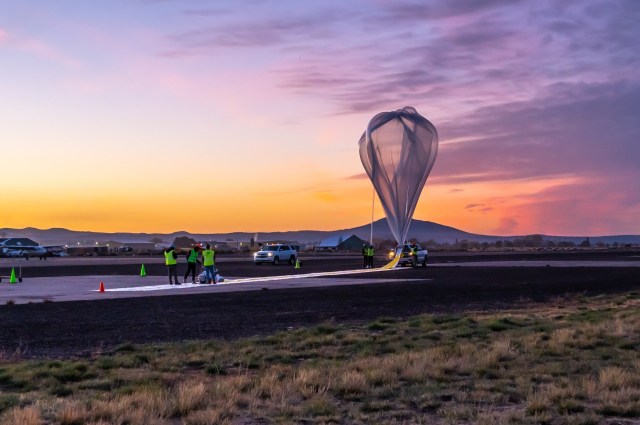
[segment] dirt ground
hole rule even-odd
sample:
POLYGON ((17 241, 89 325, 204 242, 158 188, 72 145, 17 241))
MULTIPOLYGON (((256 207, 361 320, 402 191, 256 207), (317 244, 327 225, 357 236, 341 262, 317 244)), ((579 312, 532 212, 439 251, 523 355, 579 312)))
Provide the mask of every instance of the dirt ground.
MULTIPOLYGON (((423 313, 443 314, 504 309, 525 309, 533 303, 556 301, 566 296, 606 294, 640 290, 640 267, 526 267, 516 266, 494 267, 438 267, 436 263, 451 263, 496 259, 492 257, 434 255, 432 261, 436 266, 400 272, 386 272, 385 276, 404 280, 396 283, 298 289, 266 290, 252 292, 176 295, 157 297, 47 303, 0 306, 0 346, 5 356, 38 357, 63 357, 84 356, 107 351, 123 343, 165 342, 199 339, 234 339, 327 322, 347 323, 372 321, 381 316, 402 318, 423 313)), ((58 263, 52 259, 23 268, 24 277, 137 273, 140 261, 113 262, 107 264, 67 261, 58 263)), ((256 266, 245 259, 222 258, 218 265, 227 275, 247 277, 298 272, 288 267, 256 266)), ((306 273, 325 270, 346 270, 360 264, 357 256, 313 257, 305 261, 302 271, 306 273)), ((543 256, 536 254, 507 257, 521 261, 531 259, 548 261, 581 259, 626 261, 640 258, 638 252, 613 255, 609 253, 565 256, 549 254, 543 256)), ((165 274, 162 262, 145 260, 149 274, 165 274)), ((377 273, 353 276, 364 280, 374 277, 377 273)))

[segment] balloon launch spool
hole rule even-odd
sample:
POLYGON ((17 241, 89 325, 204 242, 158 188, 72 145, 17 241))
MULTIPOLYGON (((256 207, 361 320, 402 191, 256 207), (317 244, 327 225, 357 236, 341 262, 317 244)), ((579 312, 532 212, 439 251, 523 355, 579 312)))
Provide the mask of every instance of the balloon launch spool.
POLYGON ((383 207, 391 231, 399 246, 405 243, 412 217, 422 190, 435 161, 438 148, 438 135, 435 126, 410 106, 396 111, 379 113, 372 118, 359 141, 359 151, 361 160, 367 174, 371 180, 383 207))

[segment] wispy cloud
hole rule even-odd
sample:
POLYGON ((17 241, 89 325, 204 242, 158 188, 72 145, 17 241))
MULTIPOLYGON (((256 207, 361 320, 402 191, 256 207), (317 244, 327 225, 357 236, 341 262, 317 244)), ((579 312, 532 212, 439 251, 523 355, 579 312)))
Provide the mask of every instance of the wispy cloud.
POLYGON ((631 229, 631 233, 636 233, 640 230, 637 220, 640 215, 640 202, 635 194, 640 192, 640 184, 637 179, 632 181, 622 176, 613 176, 610 180, 603 182, 598 179, 551 187, 535 194, 521 197, 511 197, 509 201, 516 204, 503 210, 503 214, 509 218, 505 222, 512 231, 508 232, 503 224, 496 232, 509 233, 520 232, 524 229, 538 229, 540 233, 570 235, 585 235, 585 229, 589 229, 589 235, 601 235, 614 233, 620 228, 631 229))
POLYGON ((478 139, 467 142, 443 145, 438 164, 438 176, 453 182, 464 180, 516 179, 570 173, 607 175, 623 169, 640 174, 636 162, 640 155, 640 144, 634 142, 640 139, 640 124, 635 118, 635 112, 640 110, 640 83, 621 82, 601 84, 559 84, 547 87, 544 94, 530 101, 504 104, 480 109, 469 115, 441 126, 441 134, 451 138, 462 137, 478 139))
MULTIPOLYGON (((639 181, 640 127, 636 118, 640 109, 640 56, 635 52, 640 42, 640 6, 635 0, 566 2, 482 1, 467 0, 426 2, 407 0, 366 4, 325 2, 306 7, 290 7, 294 3, 251 2, 251 14, 232 6, 202 7, 198 4, 182 8, 182 15, 191 20, 192 29, 169 33, 170 44, 164 55, 172 57, 210 55, 224 59, 225 55, 269 55, 277 60, 264 61, 262 72, 274 76, 279 89, 304 98, 323 99, 337 114, 374 113, 413 104, 437 124, 442 146, 429 184, 459 185, 449 193, 462 192, 465 184, 550 179, 560 176, 575 176, 577 182, 588 180, 595 193, 606 193, 620 173, 639 181)), ((544 210, 532 199, 522 199, 525 211, 516 210, 501 222, 500 230, 512 230, 526 225, 544 210)), ((584 186, 577 183, 565 189, 546 190, 543 195, 551 198, 555 208, 566 208, 573 190, 580 192, 584 186)), ((498 210, 490 200, 479 199, 465 208, 468 212, 485 213, 498 210)), ((349 180, 367 179, 365 173, 345 177, 349 180)), ((628 203, 640 197, 629 195, 628 203)))
POLYGON ((627 24, 618 29, 616 23, 629 21, 624 8, 613 8, 596 22, 588 14, 588 7, 571 10, 557 10, 551 5, 541 3, 527 16, 528 8, 516 8, 517 4, 499 8, 501 2, 461 2, 457 8, 444 2, 438 7, 428 8, 419 3, 396 3, 373 14, 361 17, 360 26, 378 29, 364 42, 314 46, 312 56, 302 64, 293 61, 277 71, 282 78, 282 87, 329 97, 342 112, 370 112, 406 104, 412 104, 430 107, 437 102, 453 112, 452 99, 466 98, 463 104, 457 101, 458 110, 535 97, 540 88, 555 82, 606 81, 616 76, 632 75, 639 59, 632 51, 640 36, 637 29, 627 24), (588 20, 583 24, 552 29, 554 22, 563 17, 573 21, 588 20), (611 64, 620 63, 613 71, 611 64), (579 48, 574 40, 581 40, 579 48))
POLYGON ((230 14, 230 11, 228 9, 218 8, 202 8, 198 9, 186 9, 183 11, 184 15, 194 17, 200 17, 204 18, 217 17, 224 15, 226 16, 230 14))
MULTIPOLYGON (((411 105, 437 125, 442 145, 429 181, 436 202, 456 206, 447 217, 478 223, 499 233, 539 231, 580 233, 580 229, 638 229, 640 159, 640 54, 640 4, 635 0, 534 1, 472 0, 325 1, 255 0, 204 2, 200 0, 142 0, 122 2, 100 12, 65 0, 55 7, 34 7, 24 2, 11 2, 0 30, 0 50, 4 59, 7 113, 11 137, 42 147, 47 140, 92 141, 95 133, 123 144, 154 146, 182 139, 211 149, 218 173, 228 168, 243 169, 243 179, 234 180, 234 193, 243 193, 262 163, 274 160, 263 155, 265 141, 279 146, 280 164, 331 164, 331 178, 321 178, 308 167, 308 179, 286 179, 275 194, 288 199, 303 198, 309 203, 309 224, 318 219, 318 209, 344 203, 354 210, 355 201, 333 186, 363 187, 367 177, 357 163, 355 143, 369 116, 411 105)), ((132 170, 138 182, 147 179, 149 163, 132 170)), ((261 204, 275 197, 251 189, 261 204)), ((276 173, 291 174, 287 166, 279 166, 276 173)))
POLYGON ((486 204, 484 203, 473 203, 471 204, 467 204, 464 209, 468 212, 476 213, 476 212, 480 213, 485 214, 493 210, 494 210, 494 208, 490 206, 486 206, 486 204))
POLYGON ((311 14, 268 16, 258 16, 257 14, 234 16, 222 10, 211 10, 201 11, 186 10, 185 14, 201 17, 224 17, 225 21, 215 21, 199 28, 170 35, 170 39, 183 48, 196 50, 202 53, 222 50, 230 48, 257 48, 272 47, 278 49, 285 49, 291 46, 320 39, 336 37, 327 28, 327 23, 334 23, 342 21, 346 15, 342 15, 338 10, 326 10, 311 14))
POLYGON ((36 39, 17 40, 16 45, 18 49, 28 53, 38 58, 65 66, 72 69, 80 69, 82 66, 82 62, 78 59, 72 56, 62 49, 45 41, 36 39))
POLYGON ((495 234, 502 235, 509 235, 513 234, 517 231, 519 223, 514 217, 501 217, 499 226, 495 230, 495 234))
POLYGON ((369 178, 367 174, 363 172, 358 174, 352 175, 346 177, 347 180, 356 180, 367 179, 369 178))

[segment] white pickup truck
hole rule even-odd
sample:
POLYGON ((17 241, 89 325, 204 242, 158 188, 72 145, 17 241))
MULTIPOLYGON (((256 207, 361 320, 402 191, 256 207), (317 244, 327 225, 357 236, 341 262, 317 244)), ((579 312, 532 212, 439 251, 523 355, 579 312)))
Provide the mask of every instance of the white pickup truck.
POLYGON ((407 266, 405 265, 413 266, 422 265, 422 267, 426 267, 428 262, 428 250, 420 247, 420 245, 416 245, 417 249, 414 260, 414 255, 411 244, 404 244, 402 251, 402 255, 398 263, 398 266, 407 266))

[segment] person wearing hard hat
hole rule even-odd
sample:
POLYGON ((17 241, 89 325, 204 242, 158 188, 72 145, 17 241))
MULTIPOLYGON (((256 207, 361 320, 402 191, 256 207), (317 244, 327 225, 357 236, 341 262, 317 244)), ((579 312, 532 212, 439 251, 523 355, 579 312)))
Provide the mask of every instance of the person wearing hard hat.
POLYGON ((205 269, 206 283, 212 284, 216 284, 215 277, 215 251, 210 249, 210 245, 207 243, 206 248, 202 253, 203 265, 205 269))
POLYGON ((168 271, 169 280, 169 284, 172 285, 172 275, 174 278, 175 285, 180 285, 177 274, 177 259, 178 255, 175 251, 174 245, 172 245, 164 251, 165 261, 168 271))

